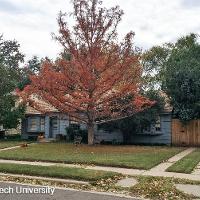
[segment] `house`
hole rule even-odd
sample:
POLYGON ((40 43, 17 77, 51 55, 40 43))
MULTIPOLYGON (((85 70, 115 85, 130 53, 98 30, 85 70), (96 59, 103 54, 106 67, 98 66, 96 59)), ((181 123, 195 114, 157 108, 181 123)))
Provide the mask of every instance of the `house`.
MULTIPOLYGON (((36 111, 33 107, 27 106, 25 117, 22 121, 22 126, 21 130, 23 139, 37 138, 39 135, 43 135, 47 138, 56 138, 59 136, 66 136, 67 134, 66 128, 78 123, 67 115, 59 112, 54 108, 43 102, 40 102, 41 106, 49 111, 43 114, 37 110, 36 111)), ((133 134, 132 133, 128 143, 131 144, 148 144, 162 145, 160 144, 171 145, 171 135, 172 109, 169 104, 166 103, 164 110, 159 115, 156 123, 152 124, 144 130, 133 134)), ((95 133, 95 140, 107 143, 112 143, 114 142, 119 143, 123 143, 123 133, 119 130, 115 130, 109 131, 111 130, 100 129, 96 128, 95 133)), ((81 130, 86 129, 86 124, 79 124, 81 130)))
MULTIPOLYGON (((58 110, 45 102, 34 96, 34 101, 37 102, 38 108, 40 107, 47 112, 44 114, 39 111, 28 105, 27 106, 25 116, 21 123, 21 131, 23 139, 36 139, 40 135, 50 139, 61 137, 67 137, 67 128, 78 124, 74 119, 69 117, 67 114, 59 112, 58 110)), ((144 129, 137 132, 133 131, 128 140, 128 143, 126 140, 125 142, 129 144, 145 144, 160 145, 164 144, 167 145, 171 145, 172 141, 172 133, 171 129, 172 125, 172 108, 169 103, 168 99, 166 95, 162 94, 165 99, 165 105, 163 110, 158 116, 156 122, 151 124, 144 129)), ((106 130, 97 126, 96 125, 95 132, 95 140, 99 142, 112 143, 123 143, 124 139, 123 134, 120 130, 106 130)), ((78 125, 82 131, 87 129, 86 124, 81 123, 78 125)))
MULTIPOLYGON (((155 123, 150 124, 149 126, 142 130, 137 132, 133 131, 128 140, 124 141, 128 144, 164 145, 187 146, 200 146, 200 120, 193 120, 186 124, 182 124, 179 119, 174 119, 172 115, 172 108, 166 99, 164 110, 160 112, 155 123)), ((21 126, 22 139, 36 138, 40 135, 44 135, 46 139, 47 138, 57 138, 58 135, 67 136, 66 128, 72 126, 77 125, 77 122, 65 114, 58 112, 55 108, 51 107, 46 110, 50 110, 44 114, 33 108, 29 106, 27 106, 25 117, 22 121, 21 126)), ((102 128, 96 127, 95 136, 95 140, 107 143, 123 143, 124 139, 123 134, 120 130, 107 130, 102 128)), ((86 129, 86 124, 79 124, 80 129, 86 129)), ((42 107, 50 107, 46 104, 44 102, 40 102, 42 107)), ((1 132, 1 126, 0 129, 1 132)))
MULTIPOLYGON (((66 128, 76 123, 73 119, 71 119, 65 114, 58 112, 53 111, 43 114, 32 108, 28 107, 25 115, 25 119, 22 120, 22 126, 21 130, 23 139, 33 139, 38 137, 38 135, 43 135, 47 138, 57 138, 59 135, 66 136, 67 134, 66 128)), ((151 124, 148 128, 140 132, 132 134, 129 143, 132 144, 143 144, 162 145, 160 144, 171 145, 171 127, 172 119, 171 110, 166 109, 159 115, 155 124, 151 124)), ((123 133, 119 130, 115 130, 111 131, 102 129, 96 129, 95 134, 95 138, 97 141, 112 142, 114 141, 118 143, 123 143, 123 133)), ((80 129, 86 129, 86 124, 80 124, 80 129)))
MULTIPOLYGON (((187 124, 182 124, 178 119, 174 119, 172 115, 172 108, 168 102, 166 97, 165 105, 163 111, 159 113, 156 122, 151 124, 143 130, 137 132, 133 131, 126 143, 131 144, 161 145, 191 146, 200 146, 200 120, 193 120, 187 124)), ((42 114, 42 113, 29 106, 27 106, 25 117, 22 121, 21 126, 22 139, 36 138, 40 135, 44 135, 46 139, 47 138, 57 138, 58 135, 67 136, 66 128, 72 126, 77 123, 77 122, 65 114, 58 112, 55 108, 51 107, 44 102, 40 102, 42 108, 47 107, 48 112, 46 114, 42 114)), ((107 143, 123 143, 124 141, 123 133, 119 130, 107 130, 97 127, 96 126, 95 135, 95 140, 107 143)), ((86 124, 79 124, 80 129, 86 129, 86 124)))

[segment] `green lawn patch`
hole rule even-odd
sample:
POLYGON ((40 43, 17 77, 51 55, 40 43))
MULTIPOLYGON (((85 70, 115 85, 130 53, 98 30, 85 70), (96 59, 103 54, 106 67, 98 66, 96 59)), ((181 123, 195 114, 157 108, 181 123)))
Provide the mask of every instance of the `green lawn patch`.
POLYGON ((98 170, 92 170, 80 168, 74 168, 59 166, 41 166, 22 164, 18 164, 2 163, 0 166, 0 172, 5 173, 19 174, 28 175, 42 176, 49 177, 53 177, 67 179, 72 179, 88 181, 96 181, 101 179, 110 178, 114 177, 114 176, 118 175, 118 173, 102 171, 98 170))
POLYGON ((3 152, 0 152, 0 158, 7 159, 23 160, 34 161, 41 161, 60 162, 71 163, 88 164, 92 164, 108 166, 122 167, 144 169, 149 169, 154 166, 164 161, 183 150, 183 148, 167 147, 158 147, 136 146, 109 146, 104 145, 92 146, 82 145, 76 146, 72 144, 60 143, 45 143, 41 144, 31 145, 26 148, 20 148, 11 150, 7 150, 3 152))
POLYGON ((7 148, 8 147, 17 146, 23 143, 23 141, 14 141, 0 140, 0 149, 7 148))
POLYGON ((198 149, 191 153, 186 156, 180 160, 175 163, 167 169, 167 171, 172 172, 184 173, 188 173, 188 174, 192 172, 196 166, 200 161, 200 149, 198 149))

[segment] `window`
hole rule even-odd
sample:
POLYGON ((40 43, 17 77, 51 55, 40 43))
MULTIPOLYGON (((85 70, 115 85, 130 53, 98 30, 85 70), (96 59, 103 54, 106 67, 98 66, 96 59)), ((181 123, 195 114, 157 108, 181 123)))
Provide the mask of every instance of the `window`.
POLYGON ((40 120, 40 130, 43 131, 45 130, 45 118, 43 116, 40 120))
POLYGON ((70 124, 79 124, 76 118, 72 117, 70 117, 69 120, 70 124))
POLYGON ((58 119, 56 117, 51 119, 52 127, 53 130, 58 130, 58 119))
POLYGON ((136 132, 136 134, 143 135, 147 135, 151 134, 152 127, 151 124, 147 123, 147 124, 142 123, 144 124, 140 124, 136 132))
POLYGON ((79 124, 71 123, 70 123, 69 127, 75 130, 79 130, 80 129, 80 125, 79 124))
POLYGON ((161 131, 161 119, 159 115, 158 117, 155 124, 155 130, 157 131, 161 131))
POLYGON ((28 119, 28 127, 29 131, 37 131, 38 129, 38 118, 36 117, 32 117, 28 119))
POLYGON ((38 117, 32 116, 34 117, 29 117, 28 120, 28 131, 33 132, 44 132, 45 128, 45 119, 44 117, 36 116, 38 117))
POLYGON ((144 127, 142 131, 145 132, 150 132, 151 130, 151 126, 150 125, 145 127, 144 127))

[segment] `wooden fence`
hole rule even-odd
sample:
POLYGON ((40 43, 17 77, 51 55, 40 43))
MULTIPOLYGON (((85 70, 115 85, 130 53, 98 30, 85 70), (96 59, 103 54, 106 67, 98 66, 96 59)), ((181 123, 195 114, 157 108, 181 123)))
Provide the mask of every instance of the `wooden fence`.
POLYGON ((198 120, 193 120, 187 123, 188 124, 183 124, 177 119, 173 119, 172 122, 172 145, 179 146, 200 146, 200 119, 198 120))

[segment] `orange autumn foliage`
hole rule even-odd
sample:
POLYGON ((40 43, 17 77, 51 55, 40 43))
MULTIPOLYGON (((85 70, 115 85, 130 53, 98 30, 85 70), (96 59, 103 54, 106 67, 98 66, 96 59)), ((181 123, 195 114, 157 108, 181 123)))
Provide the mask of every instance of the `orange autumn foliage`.
POLYGON ((72 14, 75 20, 75 24, 71 30, 65 19, 68 15, 60 13, 58 20, 59 28, 59 35, 54 37, 63 46, 65 54, 54 63, 47 61, 43 63, 41 71, 36 75, 30 77, 31 82, 19 95, 37 109, 43 112, 48 112, 45 106, 41 107, 38 101, 34 101, 34 96, 52 106, 59 111, 67 114, 75 119, 88 125, 89 137, 88 143, 93 144, 94 124, 101 121, 111 120, 133 115, 134 113, 139 112, 150 106, 154 103, 140 95, 142 68, 140 64, 140 59, 139 54, 133 44, 134 32, 128 33, 122 42, 118 42, 117 37, 117 27, 121 19, 123 13, 118 6, 108 9, 102 7, 100 0, 73 0, 74 10, 72 14))

